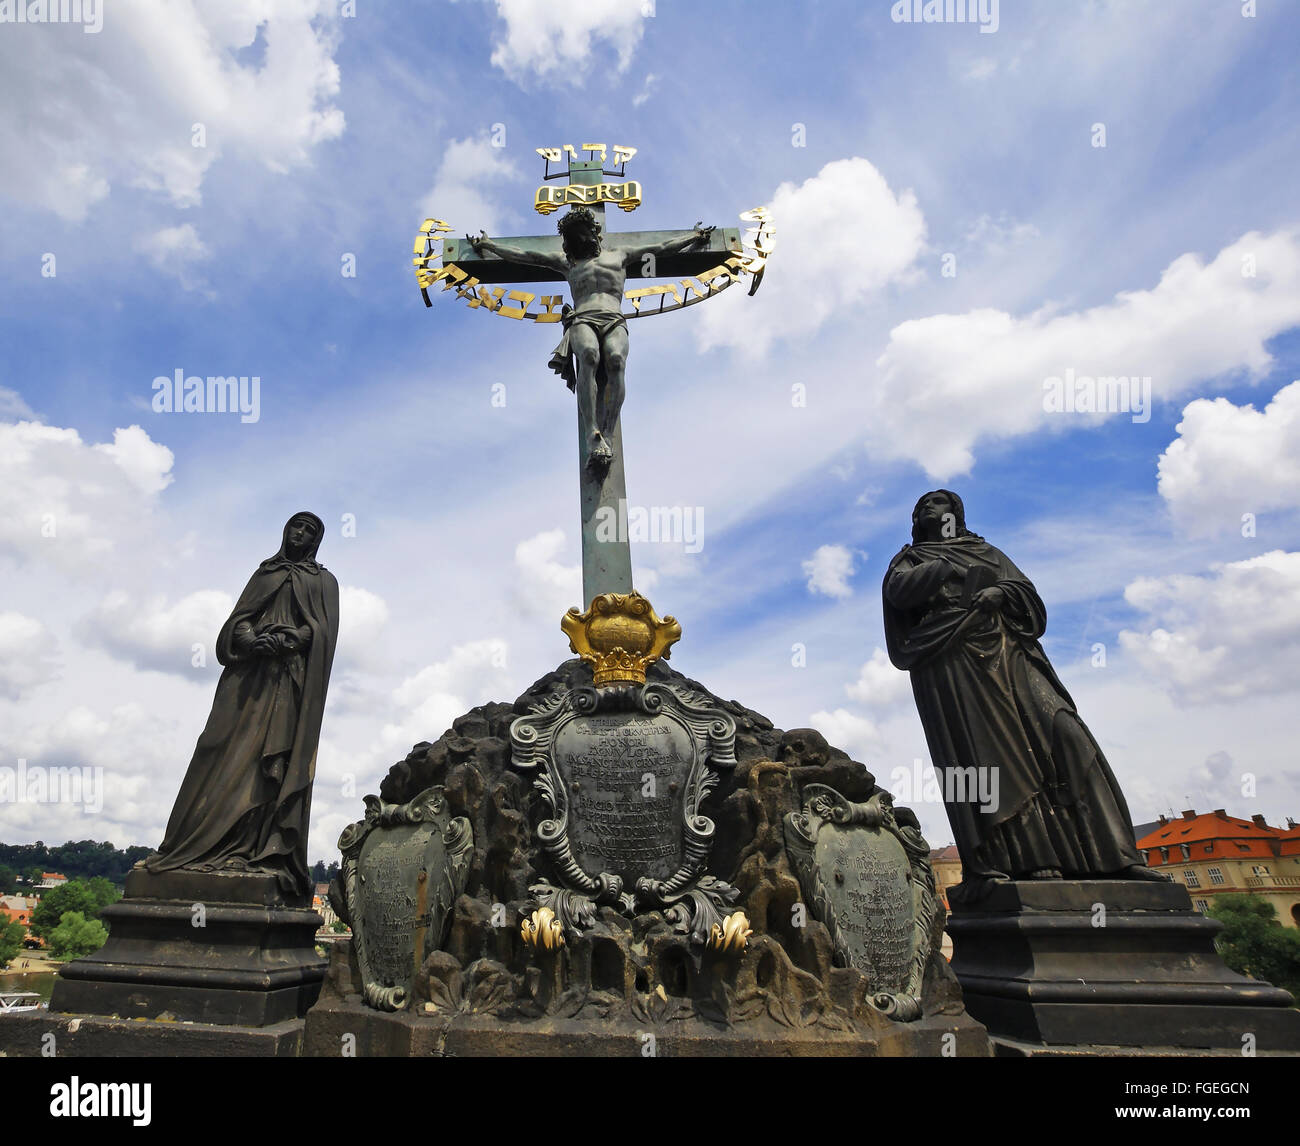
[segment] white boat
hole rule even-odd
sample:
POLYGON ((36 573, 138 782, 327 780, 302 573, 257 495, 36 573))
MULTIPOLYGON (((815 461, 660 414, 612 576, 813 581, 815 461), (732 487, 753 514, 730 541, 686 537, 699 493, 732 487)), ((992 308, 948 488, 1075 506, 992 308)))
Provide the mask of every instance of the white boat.
POLYGON ((0 992, 0 1015, 23 1011, 32 1011, 41 1009, 43 1005, 39 994, 34 992, 0 992))

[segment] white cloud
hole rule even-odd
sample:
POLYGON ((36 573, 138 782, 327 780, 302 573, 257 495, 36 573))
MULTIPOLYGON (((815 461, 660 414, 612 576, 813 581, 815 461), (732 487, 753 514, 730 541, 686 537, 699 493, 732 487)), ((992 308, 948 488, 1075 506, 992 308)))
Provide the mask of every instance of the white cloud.
POLYGON ((869 660, 861 666, 858 680, 845 686, 845 690, 849 697, 869 707, 886 711, 910 699, 912 695, 909 674, 894 667, 885 650, 877 647, 869 660))
POLYGON ((833 161, 801 184, 781 183, 767 205, 772 213, 775 240, 771 264, 757 293, 751 298, 739 284, 704 309, 698 327, 702 347, 731 346, 763 354, 774 339, 811 334, 831 317, 855 312, 866 298, 893 282, 906 281, 916 274, 914 262, 925 246, 926 223, 911 189, 895 194, 882 175, 867 159, 855 157, 833 161))
POLYGON ((1225 398, 1198 399, 1188 404, 1176 429, 1179 435, 1158 459, 1158 488, 1177 520, 1195 533, 1241 529, 1241 514, 1300 506, 1300 380, 1280 389, 1262 412, 1249 405, 1237 406, 1225 398))
MULTIPOLYGON (((532 0, 495 0, 498 14, 505 24, 504 35, 496 40, 490 62, 518 82, 531 73, 542 78, 558 78, 576 84, 599 53, 602 72, 610 69, 611 63, 619 73, 627 69, 644 29, 643 19, 653 12, 654 0, 587 0, 575 5, 558 5, 532 0), (606 58, 611 47, 616 55, 616 61, 606 58)), ((570 140, 576 146, 582 141, 570 140)))
POLYGON ((400 714, 382 728, 381 743, 387 751, 403 754, 417 741, 435 739, 451 726, 452 721, 476 705, 499 699, 508 689, 506 669, 508 646, 502 639, 484 639, 455 646, 445 660, 428 665, 395 689, 391 697, 400 714))
POLYGON ((202 284, 193 274, 193 265, 210 257, 210 251, 200 238, 193 224, 186 223, 178 226, 162 228, 136 239, 136 247, 156 269, 179 280, 184 289, 194 289, 202 284))
POLYGON ((816 550, 811 558, 802 562, 802 570, 807 579, 808 592, 843 599, 851 596, 853 591, 848 579, 854 574, 854 555, 848 548, 838 545, 823 545, 816 550))
POLYGON ((648 73, 644 78, 641 89, 633 98, 632 103, 634 107, 640 107, 649 100, 658 84, 659 76, 654 73, 648 73))
POLYGON ((9 26, 0 38, 0 73, 5 76, 6 100, 24 113, 0 118, 0 191, 77 223, 121 182, 160 193, 178 207, 198 204, 206 171, 228 149, 280 172, 309 161, 312 147, 343 133, 343 114, 331 101, 339 91, 339 71, 334 59, 337 0, 225 0, 221 4, 178 0, 162 5, 142 0, 117 0, 107 8, 101 33, 64 35, 56 29, 22 32, 9 26), (194 125, 202 125, 204 146, 194 146, 194 125))
POLYGON ((998 256, 1005 254, 1012 248, 1039 237, 1040 233, 1037 227, 1032 223, 1016 221, 1003 211, 996 219, 988 213, 981 215, 967 231, 963 239, 966 244, 980 248, 986 254, 998 256))
POLYGON ((38 685, 57 678, 59 674, 50 654, 56 650, 57 644, 44 625, 39 621, 16 612, 0 612, 0 696, 17 700, 38 685))
POLYGON ((387 656, 385 642, 375 639, 391 617, 389 607, 381 596, 363 588, 351 586, 340 586, 340 612, 337 651, 334 674, 345 672, 354 667, 378 668, 383 665, 387 656))
POLYGON ((1210 576, 1177 575, 1137 579, 1125 589, 1125 600, 1148 615, 1139 630, 1122 630, 1120 644, 1183 705, 1238 700, 1252 695, 1294 692, 1300 679, 1300 554, 1275 550, 1245 560, 1213 566, 1210 576))
POLYGON ((39 421, 38 417, 31 409, 19 393, 6 387, 0 386, 0 419, 16 421, 23 420, 39 421))
POLYGON ((143 528, 156 504, 157 495, 171 481, 172 451, 152 441, 138 425, 115 431, 113 442, 87 447, 76 431, 29 422, 13 424, 0 424, 0 551, 33 560, 49 560, 82 573, 95 572, 94 561, 115 548, 129 549, 132 538, 143 528))
POLYGON ((125 591, 115 590, 107 594, 79 626, 80 635, 111 654, 142 669, 171 673, 188 678, 195 678, 197 669, 215 665, 216 636, 234 608, 234 599, 227 593, 215 590, 198 590, 169 605, 166 596, 157 596, 141 602, 125 591), (195 645, 202 646, 203 665, 194 666, 195 645))
POLYGON ((1113 302, 1065 314, 1048 305, 1022 319, 991 308, 910 320, 894 327, 879 366, 870 441, 884 456, 915 459, 935 478, 968 472, 978 439, 1023 434, 1073 418, 1106 416, 1046 412, 1043 382, 1072 368, 1078 376, 1150 376, 1155 399, 1171 399, 1195 383, 1240 369, 1258 377, 1271 366, 1267 340, 1300 322, 1300 242, 1294 232, 1282 231, 1267 236, 1252 231, 1224 249, 1208 264, 1195 254, 1182 254, 1166 268, 1154 289, 1119 292, 1113 302), (1255 259, 1256 277, 1242 275, 1247 258, 1255 259))
POLYGON ((980 81, 990 78, 998 71, 998 61, 991 57, 978 57, 969 63, 963 74, 965 79, 973 81, 980 81))
POLYGON ((841 708, 830 711, 823 710, 813 713, 809 719, 809 725, 822 734, 830 745, 846 752, 853 758, 866 763, 880 751, 881 739, 879 730, 873 722, 841 708))
POLYGON ((517 544, 515 551, 516 591, 519 601, 529 615, 544 618, 554 617, 557 621, 569 607, 579 604, 582 596, 582 574, 580 565, 564 565, 557 559, 565 548, 565 532, 557 529, 542 532, 517 544))
POLYGON ((128 703, 99 711, 78 703, 50 719, 38 720, 21 727, 9 720, 0 731, 0 753, 11 766, 15 759, 25 759, 30 767, 92 769, 78 776, 84 781, 80 792, 68 793, 81 799, 0 805, 0 836, 57 841, 82 838, 109 839, 124 847, 128 843, 157 843, 194 747, 197 729, 179 729, 171 717, 150 704, 128 703))
POLYGON ((93 448, 111 458, 141 492, 147 494, 158 494, 173 481, 171 470, 174 460, 173 452, 165 446, 152 441, 146 431, 137 424, 124 428, 114 429, 114 442, 97 444, 93 448))
POLYGON ((431 189, 422 201, 421 208, 425 215, 448 221, 460 233, 477 233, 480 229, 495 235, 502 220, 501 209, 484 188, 512 179, 516 173, 515 165, 507 158, 503 148, 494 147, 488 138, 452 140, 446 147, 431 189))

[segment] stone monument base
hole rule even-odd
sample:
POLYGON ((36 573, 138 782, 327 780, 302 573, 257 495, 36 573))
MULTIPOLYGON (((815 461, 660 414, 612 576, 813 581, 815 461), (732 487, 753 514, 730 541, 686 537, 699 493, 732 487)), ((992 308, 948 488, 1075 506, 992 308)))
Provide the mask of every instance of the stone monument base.
POLYGON ((93 1015, 78 1015, 40 1011, 6 1015, 0 1026, 0 1055, 29 1058, 50 1056, 92 1058, 244 1058, 295 1057, 300 1056, 305 1022, 299 1018, 257 1028, 175 1021, 154 1021, 93 1015))
POLYGON ((324 921, 305 901, 287 903, 271 875, 177 871, 154 873, 141 869, 128 874, 125 898, 102 912, 111 934, 102 949, 61 969, 50 1000, 50 1012, 249 1027, 268 1027, 302 1017, 316 1000, 327 963, 315 950, 314 936, 324 921))
POLYGON ((351 943, 342 940, 333 946, 331 971, 320 999, 307 1016, 301 1053, 305 1056, 336 1057, 344 1053, 365 1057, 936 1057, 990 1057, 990 1043, 984 1028, 958 1008, 930 1014, 910 1023, 896 1023, 880 1015, 860 1016, 858 1022, 837 1031, 812 1021, 802 1028, 763 1017, 737 1025, 701 1018, 702 999, 664 994, 650 995, 643 1017, 608 1012, 570 1017, 554 1013, 504 1020, 491 1012, 496 1001, 487 993, 461 1007, 424 1003, 416 1010, 385 1012, 363 1005, 351 943))
POLYGON ((1283 1054, 1300 1052, 1300 1016, 1288 992, 1230 971, 1215 952, 1214 937, 1223 925, 1194 911, 1183 885, 1151 881, 1018 881, 988 885, 977 899, 964 884, 951 890, 948 929, 954 944, 953 964, 968 1012, 986 1025, 1000 1055, 1077 1053, 1085 1047, 1108 1048, 1110 1053, 1139 1053, 1143 1050, 1283 1054))

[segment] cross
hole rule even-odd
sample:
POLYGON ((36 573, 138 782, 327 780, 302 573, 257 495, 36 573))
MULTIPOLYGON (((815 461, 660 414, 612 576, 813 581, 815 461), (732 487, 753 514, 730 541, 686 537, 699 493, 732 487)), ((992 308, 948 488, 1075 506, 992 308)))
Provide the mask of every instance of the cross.
MULTIPOLYGON (((618 527, 627 498, 621 436, 621 417, 602 429, 590 403, 584 402, 579 379, 579 459, 584 602, 587 606, 600 594, 633 592, 629 541, 618 527)), ((488 284, 568 281, 563 243, 559 234, 503 238, 510 249, 496 254, 496 240, 443 238, 442 264, 454 264, 478 282, 488 284)), ((676 278, 701 274, 743 251, 738 229, 710 229, 706 232, 654 231, 615 232, 617 250, 645 252, 648 256, 625 267, 627 278, 676 278)), ((639 185, 630 182, 620 187, 604 183, 604 176, 624 177, 624 170, 605 171, 603 146, 601 158, 578 160, 571 148, 567 171, 551 176, 548 165, 558 154, 539 149, 547 158, 547 180, 568 176, 568 187, 538 190, 538 208, 554 211, 561 203, 579 204, 591 212, 601 240, 605 239, 605 203, 639 203, 639 185)), ((586 340, 590 346, 592 325, 571 336, 573 341, 586 340)), ((602 351, 611 344, 607 335, 599 335, 602 351)), ((583 324, 575 323, 566 330, 578 330, 583 324)), ((621 312, 622 285, 617 288, 621 312)))

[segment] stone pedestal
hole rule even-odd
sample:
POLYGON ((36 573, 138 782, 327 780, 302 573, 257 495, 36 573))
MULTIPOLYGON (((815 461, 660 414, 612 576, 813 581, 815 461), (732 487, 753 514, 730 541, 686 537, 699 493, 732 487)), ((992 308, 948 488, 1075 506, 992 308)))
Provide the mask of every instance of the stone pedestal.
POLYGON ((314 938, 323 921, 306 901, 286 902, 273 877, 239 873, 151 872, 136 870, 127 877, 125 898, 102 912, 111 934, 100 951, 64 966, 53 989, 50 1011, 83 1015, 113 1015, 125 1019, 157 1019, 263 1028, 303 1017, 318 996, 327 961, 315 952, 314 938))
POLYGON ((969 1014, 986 1025, 1001 1054, 1021 1054, 1058 1048, 1063 1052, 1087 1046, 1252 1051, 1259 1054, 1300 1052, 1300 1015, 1287 992, 1230 971, 1216 953, 1213 940, 1222 925, 1193 911, 1186 889, 1178 884, 1138 881, 1021 881, 992 885, 980 900, 953 889, 948 929, 954 944, 953 964, 969 1014))

